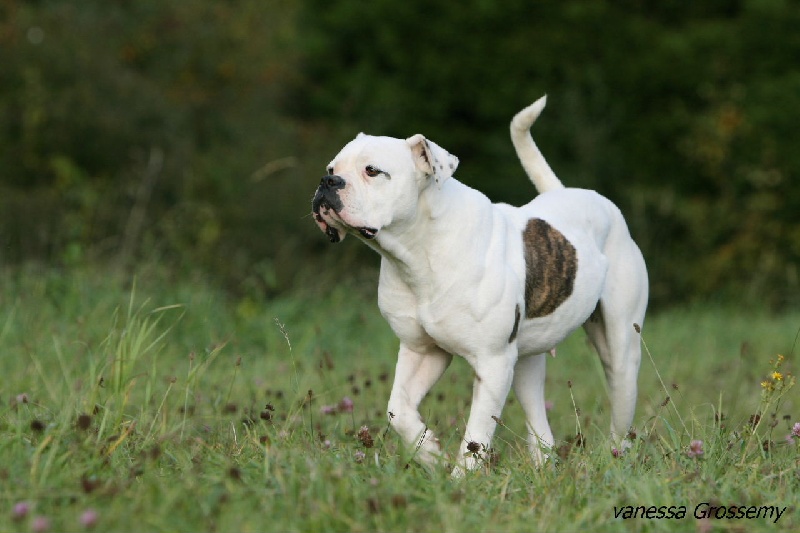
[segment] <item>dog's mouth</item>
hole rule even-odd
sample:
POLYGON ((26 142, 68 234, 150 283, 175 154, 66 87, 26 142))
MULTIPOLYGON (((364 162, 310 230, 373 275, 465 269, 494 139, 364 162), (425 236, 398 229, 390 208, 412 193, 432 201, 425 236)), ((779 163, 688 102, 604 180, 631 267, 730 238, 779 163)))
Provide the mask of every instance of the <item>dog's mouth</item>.
POLYGON ((332 218, 332 214, 334 212, 329 205, 322 203, 323 204, 313 206, 313 213, 315 221, 320 228, 328 237, 331 243, 335 243, 340 242, 342 237, 338 228, 333 226, 334 222, 332 218))
POLYGON ((340 234, 338 229, 329 224, 324 219, 319 213, 315 213, 315 219, 318 225, 322 230, 328 237, 331 243, 335 243, 340 242, 341 238, 340 234))
POLYGON ((378 232, 378 229, 374 228, 366 227, 361 227, 356 229, 364 238, 369 240, 374 239, 378 232))
POLYGON ((343 239, 347 231, 353 231, 368 241, 375 238, 379 230, 373 227, 365 226, 352 227, 344 221, 339 212, 342 207, 341 200, 336 198, 336 206, 332 205, 324 191, 318 189, 312 203, 312 213, 317 224, 320 228, 328 237, 331 243, 338 243, 343 239))

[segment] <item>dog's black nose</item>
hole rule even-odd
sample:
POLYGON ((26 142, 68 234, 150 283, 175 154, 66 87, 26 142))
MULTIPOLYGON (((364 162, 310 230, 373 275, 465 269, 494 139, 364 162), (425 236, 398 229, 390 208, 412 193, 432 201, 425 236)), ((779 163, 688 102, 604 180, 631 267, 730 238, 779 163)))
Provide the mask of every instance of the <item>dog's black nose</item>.
POLYGON ((342 189, 345 185, 345 180, 341 177, 337 175, 327 175, 322 178, 320 185, 325 188, 331 190, 342 189))

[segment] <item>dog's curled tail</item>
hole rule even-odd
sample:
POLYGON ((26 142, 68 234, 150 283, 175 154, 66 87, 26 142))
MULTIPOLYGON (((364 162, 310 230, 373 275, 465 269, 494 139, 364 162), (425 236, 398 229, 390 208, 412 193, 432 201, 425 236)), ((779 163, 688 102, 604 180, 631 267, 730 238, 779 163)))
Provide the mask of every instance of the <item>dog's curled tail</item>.
POLYGON ((564 188, 564 186, 551 169, 533 140, 530 132, 530 128, 546 105, 546 96, 543 96, 534 103, 517 113, 511 121, 510 129, 512 141, 522 165, 538 192, 542 193, 552 190, 564 188))

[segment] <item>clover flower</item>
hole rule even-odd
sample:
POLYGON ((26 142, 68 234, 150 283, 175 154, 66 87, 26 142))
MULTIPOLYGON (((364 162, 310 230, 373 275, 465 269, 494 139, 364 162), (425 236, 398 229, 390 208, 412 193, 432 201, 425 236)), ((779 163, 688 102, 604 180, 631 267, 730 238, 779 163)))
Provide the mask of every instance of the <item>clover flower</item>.
POLYGON ((12 510, 12 519, 16 521, 21 520, 26 517, 30 510, 30 503, 23 501, 15 504, 12 510))
POLYGON ((85 511, 81 514, 80 521, 81 525, 88 529, 92 528, 96 525, 98 518, 98 512, 90 508, 85 511))
POLYGON ((687 452, 688 457, 693 458, 704 454, 703 445, 703 440, 692 440, 690 444, 689 449, 687 452))
POLYGON ((337 409, 336 406, 332 405, 323 405, 320 409, 320 413, 324 415, 333 415, 337 413, 337 409))
POLYGON ((789 443, 794 443, 794 439, 796 438, 800 439, 800 422, 797 422, 792 426, 791 431, 786 437, 786 441, 789 443))
POLYGON ((346 396, 341 399, 338 405, 339 412, 352 412, 354 407, 354 402, 350 397, 346 396))
POLYGON ((44 533, 50 530, 51 524, 49 519, 43 516, 35 516, 32 522, 31 529, 34 533, 44 533))
POLYGON ((372 448, 374 445, 374 440, 371 434, 368 426, 364 425, 359 430, 357 434, 358 440, 367 448, 372 448))

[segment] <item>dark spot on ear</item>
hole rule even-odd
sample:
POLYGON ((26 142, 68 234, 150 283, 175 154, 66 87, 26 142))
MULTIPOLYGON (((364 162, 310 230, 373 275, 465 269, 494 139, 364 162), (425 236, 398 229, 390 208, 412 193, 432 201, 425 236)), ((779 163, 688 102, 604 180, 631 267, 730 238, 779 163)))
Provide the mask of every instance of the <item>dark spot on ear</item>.
POLYGON ((508 342, 511 343, 516 339, 518 331, 519 323, 521 317, 519 304, 517 304, 515 310, 515 318, 511 333, 508 342))
POLYGON ((449 165, 450 170, 454 170, 454 166, 451 162, 449 165))
POLYGON ((572 294, 577 268, 577 255, 574 247, 562 234, 543 220, 534 218, 530 220, 522 234, 526 267, 525 296, 526 309, 525 318, 533 318, 546 316, 552 313, 572 294))
POLYGON ((423 140, 424 145, 421 154, 422 157, 428 165, 428 166, 432 168, 428 155, 429 147, 428 143, 426 139, 423 140))

